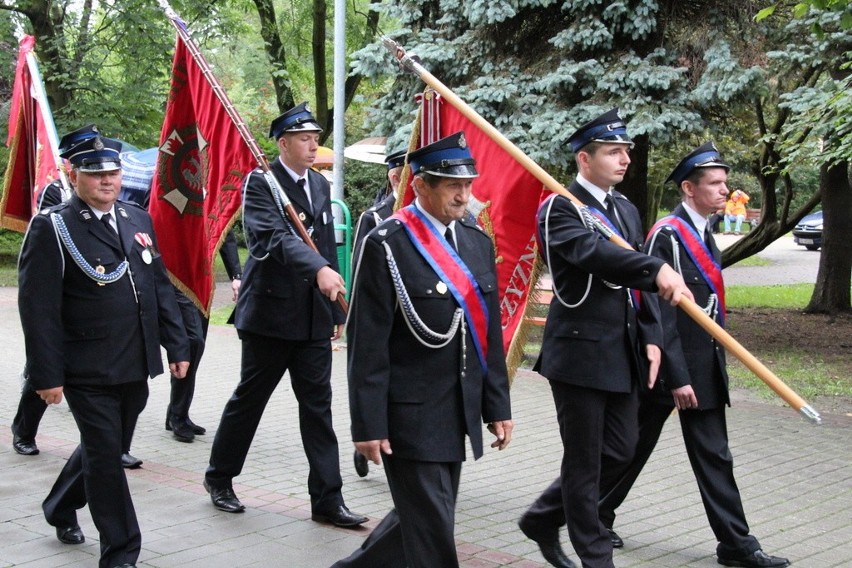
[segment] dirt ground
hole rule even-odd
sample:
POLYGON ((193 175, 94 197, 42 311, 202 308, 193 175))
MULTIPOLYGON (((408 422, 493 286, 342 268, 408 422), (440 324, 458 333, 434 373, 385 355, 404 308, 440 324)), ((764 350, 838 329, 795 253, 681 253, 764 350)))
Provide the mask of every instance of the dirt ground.
MULTIPOLYGON (((831 317, 817 314, 805 314, 800 310, 738 309, 728 314, 727 329, 740 343, 771 368, 764 359, 767 354, 780 351, 795 351, 808 354, 830 367, 833 375, 846 383, 846 392, 852 391, 852 314, 831 317)), ((809 403, 821 413, 852 414, 852 396, 815 396, 806 397, 809 403)))

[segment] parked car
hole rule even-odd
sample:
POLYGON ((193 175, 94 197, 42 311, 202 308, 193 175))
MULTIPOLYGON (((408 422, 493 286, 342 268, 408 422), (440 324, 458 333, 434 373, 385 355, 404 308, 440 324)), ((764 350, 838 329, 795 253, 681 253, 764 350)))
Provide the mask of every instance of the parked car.
POLYGON ((823 211, 818 211, 804 217, 794 228, 792 232, 796 244, 804 246, 809 250, 818 250, 822 245, 823 215, 823 211))

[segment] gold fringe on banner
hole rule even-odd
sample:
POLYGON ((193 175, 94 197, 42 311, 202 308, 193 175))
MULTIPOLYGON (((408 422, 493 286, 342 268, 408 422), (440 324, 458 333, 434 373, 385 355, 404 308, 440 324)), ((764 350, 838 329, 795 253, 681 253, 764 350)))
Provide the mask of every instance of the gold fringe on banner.
POLYGON ((539 301, 541 291, 537 286, 544 270, 544 264, 537 254, 530 276, 529 289, 521 322, 517 327, 506 355, 506 361, 510 387, 514 380, 517 370, 524 358, 524 349, 528 342, 532 331, 535 325, 531 321, 533 308, 539 301))

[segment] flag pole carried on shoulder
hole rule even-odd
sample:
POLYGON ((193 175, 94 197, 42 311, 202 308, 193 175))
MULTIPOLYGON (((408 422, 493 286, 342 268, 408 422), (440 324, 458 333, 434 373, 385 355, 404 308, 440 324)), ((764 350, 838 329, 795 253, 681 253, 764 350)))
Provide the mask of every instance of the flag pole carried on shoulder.
MULTIPOLYGON (((311 238, 283 189, 278 182, 271 170, 267 158, 233 104, 189 33, 185 23, 172 8, 167 0, 158 0, 159 4, 183 41, 193 59, 197 64, 220 102, 264 174, 265 179, 271 190, 280 201, 289 222, 303 242, 319 254, 318 248, 311 238)), ((348 310, 348 304, 342 294, 338 294, 337 302, 345 314, 348 310)))
MULTIPOLYGON (((516 160, 551 191, 567 198, 580 207, 585 219, 597 230, 612 242, 624 248, 633 249, 629 244, 589 213, 585 204, 572 194, 568 190, 445 85, 441 82, 424 67, 416 55, 408 53, 399 43, 385 36, 382 40, 383 44, 393 55, 404 69, 413 73, 430 86, 497 144, 516 160)), ((821 424, 821 418, 818 412, 712 319, 693 301, 681 295, 678 305, 683 310, 759 378, 763 381, 787 403, 814 424, 821 424)))

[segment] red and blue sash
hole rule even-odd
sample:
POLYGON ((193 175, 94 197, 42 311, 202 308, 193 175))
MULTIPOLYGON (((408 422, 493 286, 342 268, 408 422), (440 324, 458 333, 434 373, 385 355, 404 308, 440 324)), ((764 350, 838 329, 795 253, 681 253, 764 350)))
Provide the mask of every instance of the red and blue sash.
POLYGON ((402 223, 413 245, 436 273, 442 281, 446 283, 450 291, 464 312, 484 374, 488 373, 486 359, 488 347, 487 334, 489 315, 487 306, 477 283, 469 269, 455 251, 420 210, 412 204, 394 213, 393 217, 402 223))
POLYGON ((721 268, 704 241, 693 226, 675 215, 669 215, 659 220, 652 228, 649 233, 649 238, 661 228, 668 225, 673 230, 712 291, 717 296, 719 304, 719 320, 723 326, 726 310, 724 281, 721 268))
MULTIPOLYGON (((627 242, 626 237, 621 232, 619 228, 614 224, 610 220, 603 212, 592 206, 587 206, 590 212, 613 232, 627 242)), ((641 291, 630 288, 627 288, 628 292, 630 295, 634 308, 637 313, 641 310, 641 291)))
MULTIPOLYGON (((613 232, 626 241, 619 228, 612 223, 606 215, 596 208, 589 205, 584 205, 588 211, 613 232)), ((630 288, 626 288, 630 296, 634 308, 637 313, 641 310, 641 291, 630 288)), ((543 251, 544 238, 541 234, 540 225, 536 233, 536 238, 539 251, 543 251)), ((555 193, 542 202, 537 213, 537 219, 542 210, 550 200, 556 197, 555 193)))

